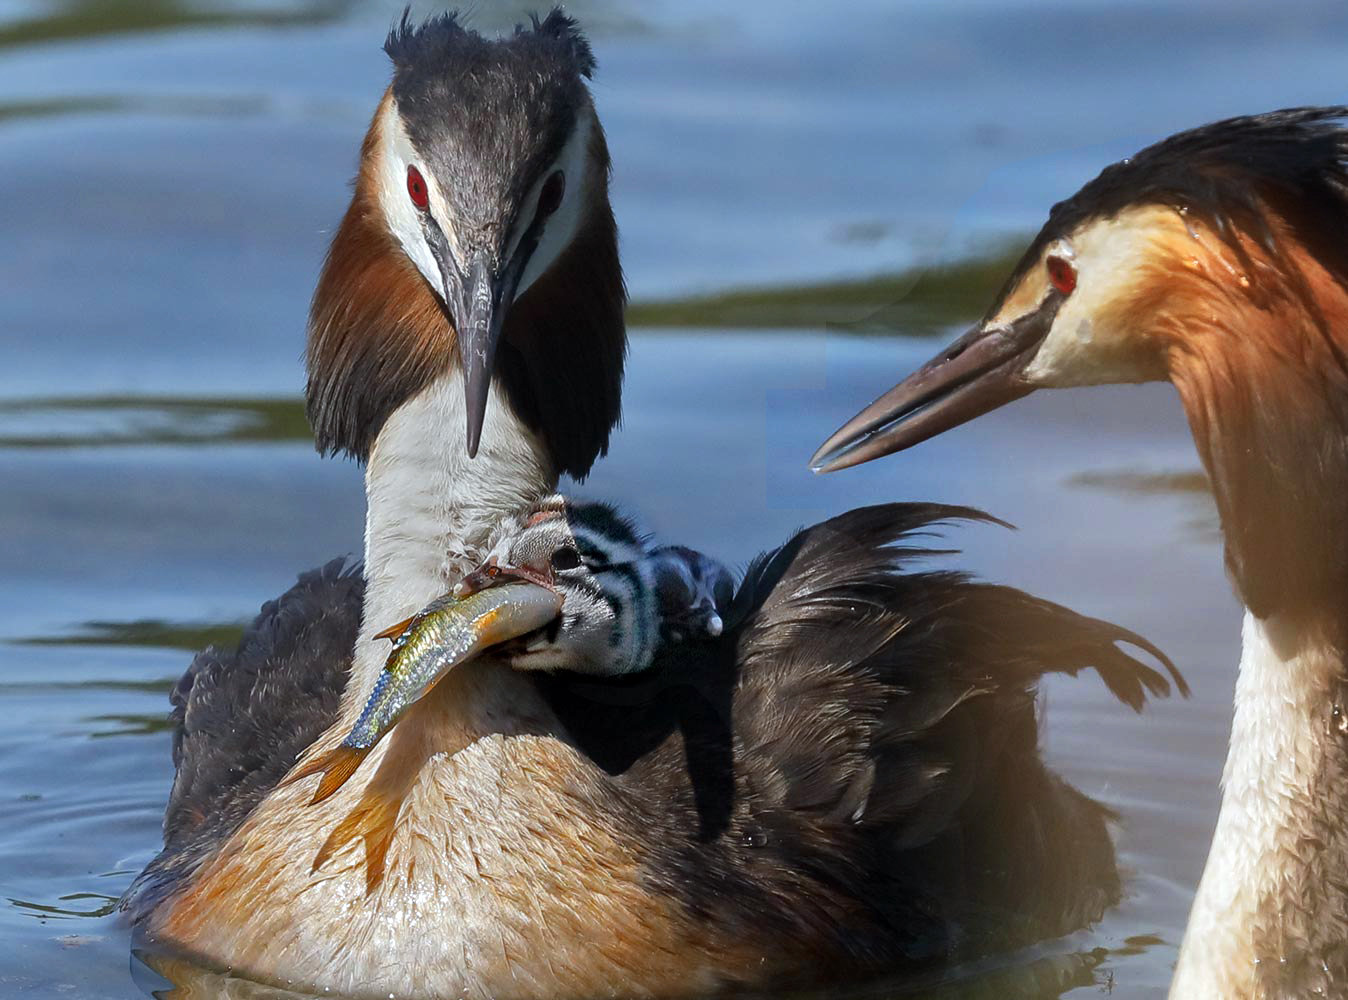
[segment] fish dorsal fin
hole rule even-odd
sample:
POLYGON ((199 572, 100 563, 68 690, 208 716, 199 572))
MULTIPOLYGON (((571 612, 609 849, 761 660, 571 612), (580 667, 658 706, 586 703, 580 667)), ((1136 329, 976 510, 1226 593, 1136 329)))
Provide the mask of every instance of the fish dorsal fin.
POLYGON ((387 639, 394 641, 412 624, 418 615, 413 615, 380 632, 376 633, 373 637, 375 639, 387 639))

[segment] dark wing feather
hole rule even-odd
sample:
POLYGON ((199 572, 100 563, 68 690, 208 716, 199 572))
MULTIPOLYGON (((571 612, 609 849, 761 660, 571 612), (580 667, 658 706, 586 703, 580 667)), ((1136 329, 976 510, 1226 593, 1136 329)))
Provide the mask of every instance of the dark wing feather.
POLYGON ((137 916, 144 914, 238 826, 293 765, 296 756, 333 722, 347 677, 361 614, 364 583, 360 565, 339 558, 304 574, 284 596, 265 604, 234 650, 208 648, 199 654, 170 693, 175 778, 165 816, 164 849, 132 886, 122 904, 137 916))
POLYGON ((679 899, 700 923, 722 926, 716 939, 760 941, 764 960, 813 969, 824 979, 950 958, 1064 933, 1095 920, 1120 892, 1104 809, 1048 771, 1039 753, 1035 682, 1045 673, 1095 667, 1115 694, 1132 706, 1169 688, 1164 675, 1118 648, 1121 641, 1151 652, 1182 682, 1159 651, 1132 633, 1008 588, 976 582, 957 572, 905 572, 905 565, 929 554, 914 539, 954 519, 988 519, 974 510, 933 505, 893 504, 859 509, 812 527, 753 563, 736 596, 722 640, 666 647, 649 673, 622 679, 540 678, 539 683, 578 744, 609 772, 611 788, 625 800, 613 813, 636 818, 629 836, 649 853, 646 869, 652 891, 679 899))

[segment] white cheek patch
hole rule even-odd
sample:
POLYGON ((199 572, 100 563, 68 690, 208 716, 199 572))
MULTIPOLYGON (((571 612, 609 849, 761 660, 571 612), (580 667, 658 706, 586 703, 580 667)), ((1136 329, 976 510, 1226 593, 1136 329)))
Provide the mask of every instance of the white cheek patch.
POLYGON ((593 118, 592 109, 586 108, 580 112, 575 128, 557 159, 540 177, 526 197, 508 243, 505 260, 512 259, 525 233, 535 217, 542 186, 552 173, 560 169, 565 177, 565 190, 560 207, 544 222, 541 237, 518 283, 515 294, 516 299, 549 268, 571 242, 579 228, 583 209, 589 199, 589 149, 593 118))
POLYGON ((1154 377, 1140 362, 1139 340, 1147 331, 1116 327, 1113 322, 1130 285, 1139 280, 1139 272, 1153 249, 1147 226, 1126 215, 1119 218, 1093 224, 1071 240, 1076 251, 1077 281, 1075 290, 1063 302, 1044 341, 1023 374, 1026 381, 1044 387, 1065 387, 1141 381, 1154 377))
MULTIPOLYGON (((407 189, 407 175, 409 164, 417 166, 427 185, 431 212, 437 220, 447 220, 449 216, 447 204, 432 175, 421 166, 422 162, 404 128, 395 102, 390 102, 380 124, 381 148, 378 195, 388 225, 408 256, 431 285, 443 297, 444 293, 443 282, 439 267, 425 238, 420 211, 412 202, 407 189)), ((442 228, 453 249, 458 252, 453 228, 443 223, 442 228)))

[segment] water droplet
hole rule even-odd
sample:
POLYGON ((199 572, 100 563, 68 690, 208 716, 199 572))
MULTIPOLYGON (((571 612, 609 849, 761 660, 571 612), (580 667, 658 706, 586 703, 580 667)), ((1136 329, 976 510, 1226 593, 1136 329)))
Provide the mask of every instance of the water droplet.
POLYGON ((751 829, 745 831, 742 835, 741 841, 743 846, 751 848, 761 848, 767 846, 769 839, 767 834, 761 830, 755 829, 751 829))
POLYGON ((1249 288, 1251 283, 1250 279, 1247 274, 1241 273, 1238 277, 1239 284, 1244 288, 1249 288))

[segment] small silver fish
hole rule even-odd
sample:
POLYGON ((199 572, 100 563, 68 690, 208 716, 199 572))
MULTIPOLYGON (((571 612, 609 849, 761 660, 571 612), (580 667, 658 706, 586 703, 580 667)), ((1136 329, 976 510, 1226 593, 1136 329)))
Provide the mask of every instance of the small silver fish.
POLYGON ((394 645, 356 724, 340 745, 304 765, 287 780, 287 784, 315 774, 323 774, 311 804, 324 800, 338 790, 354 773, 371 749, 394 727, 402 714, 451 670, 490 647, 548 624, 560 611, 563 599, 557 592, 534 583, 520 581, 501 584, 460 598, 448 593, 436 599, 412 617, 377 634, 374 638, 389 638, 394 645))

